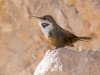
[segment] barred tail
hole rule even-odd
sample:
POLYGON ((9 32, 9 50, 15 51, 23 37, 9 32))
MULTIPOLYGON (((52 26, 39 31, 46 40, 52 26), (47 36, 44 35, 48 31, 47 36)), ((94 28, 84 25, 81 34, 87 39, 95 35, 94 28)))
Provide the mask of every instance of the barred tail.
POLYGON ((90 37, 79 37, 79 40, 83 41, 84 40, 92 40, 92 38, 90 37))

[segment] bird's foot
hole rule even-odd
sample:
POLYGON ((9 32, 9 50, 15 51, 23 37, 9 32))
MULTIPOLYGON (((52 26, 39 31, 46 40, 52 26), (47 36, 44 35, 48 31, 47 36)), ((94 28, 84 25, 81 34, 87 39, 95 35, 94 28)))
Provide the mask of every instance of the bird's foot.
POLYGON ((55 49, 64 48, 62 47, 56 47, 55 49))

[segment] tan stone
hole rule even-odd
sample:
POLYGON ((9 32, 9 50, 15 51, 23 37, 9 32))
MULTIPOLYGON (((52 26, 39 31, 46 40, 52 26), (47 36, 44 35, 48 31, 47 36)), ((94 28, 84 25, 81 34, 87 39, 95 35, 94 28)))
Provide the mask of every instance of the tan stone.
POLYGON ((55 49, 47 51, 43 59, 39 64, 36 69, 35 73, 32 75, 98 75, 100 74, 99 69, 100 71, 100 64, 99 66, 100 62, 100 49, 98 53, 98 51, 88 51, 86 50, 78 52, 71 50, 69 50, 65 48, 58 48, 60 49, 55 49))

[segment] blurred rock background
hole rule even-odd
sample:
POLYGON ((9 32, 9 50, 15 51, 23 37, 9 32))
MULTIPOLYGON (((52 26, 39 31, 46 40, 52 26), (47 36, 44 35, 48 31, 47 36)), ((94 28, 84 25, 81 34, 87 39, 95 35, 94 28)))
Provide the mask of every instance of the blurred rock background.
POLYGON ((43 57, 46 50, 53 48, 45 39, 45 38, 38 24, 38 20, 36 19, 29 19, 30 15, 39 16, 47 15, 48 14, 53 16, 59 25, 65 29, 74 33, 75 35, 80 36, 90 36, 94 38, 92 41, 88 42, 79 42, 75 43, 75 47, 73 48, 68 48, 71 49, 79 51, 81 47, 83 51, 84 50, 86 49, 89 50, 95 50, 99 49, 100 45, 100 0, 0 0, 0 75, 32 75, 37 65, 41 60, 43 57))

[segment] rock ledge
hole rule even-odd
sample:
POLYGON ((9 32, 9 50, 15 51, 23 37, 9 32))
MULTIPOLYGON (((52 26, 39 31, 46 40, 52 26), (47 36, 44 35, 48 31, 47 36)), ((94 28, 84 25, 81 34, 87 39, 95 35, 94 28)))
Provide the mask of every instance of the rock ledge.
POLYGON ((34 75, 100 75, 100 52, 99 50, 95 51, 92 51, 88 50, 90 51, 85 50, 78 52, 71 50, 69 50, 65 48, 59 48, 61 49, 56 49, 47 51, 43 59, 37 67, 35 72, 34 75))

